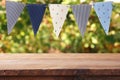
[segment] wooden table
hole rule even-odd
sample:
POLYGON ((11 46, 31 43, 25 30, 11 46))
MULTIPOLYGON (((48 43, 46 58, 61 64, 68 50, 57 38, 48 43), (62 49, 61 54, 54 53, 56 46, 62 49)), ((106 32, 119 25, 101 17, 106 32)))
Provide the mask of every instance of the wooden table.
POLYGON ((0 80, 120 80, 120 54, 1 54, 0 57, 0 80))

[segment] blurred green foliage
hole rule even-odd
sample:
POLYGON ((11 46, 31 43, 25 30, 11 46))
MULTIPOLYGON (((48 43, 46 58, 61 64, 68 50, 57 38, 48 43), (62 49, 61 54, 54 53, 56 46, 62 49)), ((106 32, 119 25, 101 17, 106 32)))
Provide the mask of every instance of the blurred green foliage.
MULTIPOLYGON (((112 15, 111 23, 110 27, 110 31, 108 35, 106 35, 102 27, 94 10, 92 9, 87 27, 87 29, 84 37, 82 38, 79 30, 74 17, 71 9, 70 9, 65 22, 61 33, 58 39, 53 32, 53 26, 52 21, 50 15, 49 9, 47 7, 44 17, 43 21, 36 36, 34 36, 31 23, 30 24, 30 19, 26 8, 25 8, 17 22, 11 34, 9 36, 7 33, 7 28, 6 11, 4 7, 0 6, 0 52, 3 53, 47 53, 53 52, 57 53, 61 52, 70 53, 80 53, 84 52, 95 53, 119 53, 120 51, 120 4, 116 3, 113 4, 114 7, 112 15)), ((43 3, 47 4, 52 3, 71 4, 80 4, 80 1, 78 0, 23 0, 20 2, 27 3, 43 3)), ((83 3, 90 3, 90 1, 87 1, 83 3)), ((102 0, 95 0, 98 1, 104 1, 102 0)))

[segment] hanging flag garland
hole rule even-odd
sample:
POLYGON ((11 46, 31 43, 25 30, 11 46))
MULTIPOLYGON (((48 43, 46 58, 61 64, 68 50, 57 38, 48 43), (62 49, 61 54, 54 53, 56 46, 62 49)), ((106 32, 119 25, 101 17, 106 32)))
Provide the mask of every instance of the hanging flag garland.
MULTIPOLYGON (((75 18, 78 25, 83 38, 85 33, 87 24, 89 18, 92 5, 86 4, 77 5, 73 5, 69 6, 71 5, 55 4, 49 4, 49 8, 51 17, 52 19, 54 30, 54 32, 56 35, 58 37, 62 29, 62 27, 66 18, 66 17, 68 13, 69 8, 71 7, 75 18)), ((24 3, 10 1, 6 1, 6 10, 7 24, 8 34, 10 34, 19 17, 25 6, 27 7, 30 18, 31 24, 32 22, 32 27, 35 35, 36 35, 43 18, 46 8, 46 4, 26 4, 28 5, 22 4, 24 3)), ((93 3, 93 8, 94 8, 99 19, 101 24, 102 25, 104 30, 107 35, 109 31, 110 21, 112 13, 112 3, 111 1, 109 2, 99 2, 93 3)))
POLYGON ((80 31, 82 35, 82 37, 83 37, 86 30, 86 27, 90 13, 91 7, 92 6, 87 4, 83 4, 81 5, 73 5, 72 8, 76 21, 79 27, 80 31))

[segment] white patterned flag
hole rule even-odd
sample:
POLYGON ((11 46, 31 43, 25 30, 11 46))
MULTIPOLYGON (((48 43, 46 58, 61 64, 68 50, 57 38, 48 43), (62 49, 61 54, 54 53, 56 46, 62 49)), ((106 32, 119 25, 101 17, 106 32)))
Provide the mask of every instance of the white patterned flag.
POLYGON ((58 37, 61 31, 63 25, 66 18, 66 16, 70 7, 69 5, 53 4, 50 4, 49 7, 50 11, 50 15, 51 15, 54 28, 54 31, 57 37, 58 37))
POLYGON ((26 5, 18 2, 6 1, 6 10, 7 20, 7 24, 8 34, 10 34, 13 28, 17 21, 17 20, 19 17, 25 6, 26 5))
POLYGON ((101 23, 103 27, 106 34, 108 34, 109 31, 110 21, 112 13, 112 2, 96 2, 98 3, 94 3, 93 6, 101 23))
POLYGON ((72 8, 76 21, 79 27, 80 31, 82 35, 82 37, 83 37, 86 30, 87 23, 90 15, 91 5, 87 4, 83 4, 79 5, 73 5, 72 8))

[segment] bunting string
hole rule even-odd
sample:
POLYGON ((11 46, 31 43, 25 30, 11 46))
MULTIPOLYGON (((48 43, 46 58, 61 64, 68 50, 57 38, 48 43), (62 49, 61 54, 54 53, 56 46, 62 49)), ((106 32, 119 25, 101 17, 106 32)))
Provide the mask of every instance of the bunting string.
POLYGON ((87 23, 90 15, 90 12, 92 7, 92 5, 94 9, 104 30, 106 34, 108 34, 110 25, 110 21, 112 13, 113 5, 112 7, 113 2, 110 1, 106 2, 96 2, 91 4, 87 4, 71 5, 55 4, 49 4, 48 6, 45 4, 24 4, 19 2, 7 1, 6 2, 6 10, 7 24, 8 34, 10 34, 17 21, 17 20, 25 7, 27 7, 28 13, 30 17, 30 19, 32 26, 34 34, 36 35, 43 18, 43 17, 45 13, 46 7, 49 7, 50 14, 51 16, 54 29, 54 32, 57 37, 59 37, 59 35, 62 29, 62 25, 63 26, 66 19, 67 13, 68 15, 69 8, 71 8, 76 21, 76 23, 77 23, 81 33, 81 34, 83 38, 86 30, 87 23))

